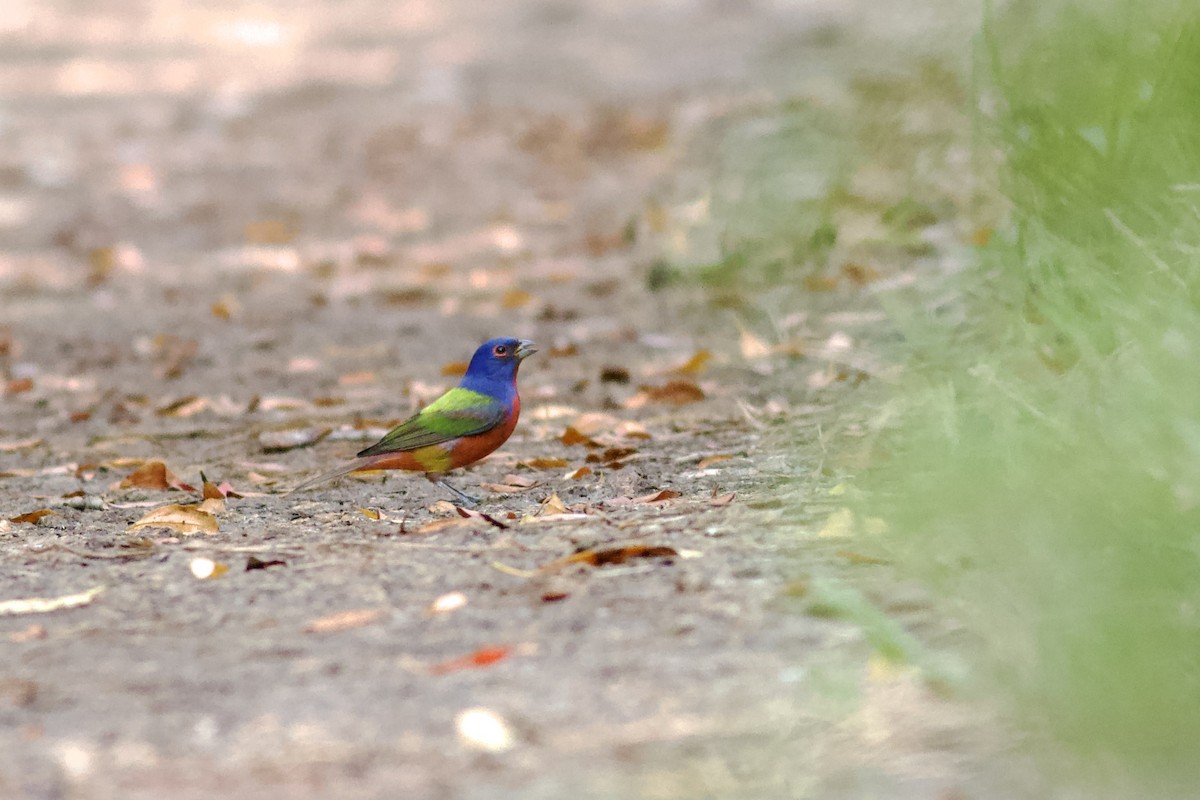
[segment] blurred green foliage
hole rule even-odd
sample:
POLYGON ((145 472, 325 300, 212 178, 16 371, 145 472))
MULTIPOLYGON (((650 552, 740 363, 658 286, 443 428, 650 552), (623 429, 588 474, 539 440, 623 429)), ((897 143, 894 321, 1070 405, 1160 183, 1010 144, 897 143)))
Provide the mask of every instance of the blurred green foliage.
POLYGON ((1021 718, 1061 749, 1050 749, 1117 796, 1186 796, 1200 779, 1200 497, 1200 8, 1183 0, 1079 0, 1011 3, 988 19, 980 40, 978 95, 983 146, 1003 149, 1002 187, 1012 206, 1011 224, 998 231, 958 283, 962 312, 945 324, 910 307, 905 324, 913 357, 908 381, 890 410, 901 423, 888 431, 863 481, 871 511, 889 522, 888 545, 901 565, 935 585, 988 646, 975 663, 990 685, 1003 687, 1021 718))

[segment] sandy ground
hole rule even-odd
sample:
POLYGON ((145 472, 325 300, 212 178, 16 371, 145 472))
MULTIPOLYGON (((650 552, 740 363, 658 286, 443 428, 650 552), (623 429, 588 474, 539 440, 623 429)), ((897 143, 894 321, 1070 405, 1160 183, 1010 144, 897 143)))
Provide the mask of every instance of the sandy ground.
POLYGON ((845 428, 868 354, 847 351, 881 319, 860 291, 821 293, 780 323, 790 345, 770 355, 695 288, 647 289, 650 268, 690 213, 679 176, 696 174, 698 145, 727 119, 791 96, 825 97, 848 80, 854 42, 920 16, 839 3, 586 3, 526 1, 510 3, 8 3, 0 21, 0 357, 6 385, 0 413, 0 518, 53 510, 35 522, 0 523, 0 600, 61 597, 104 587, 72 609, 0 615, 0 796, 18 798, 364 797, 497 798, 943 798, 1016 796, 1012 776, 998 781, 1004 743, 985 712, 932 693, 911 672, 878 663, 856 625, 807 615, 798 589, 811 574, 852 580, 918 633, 953 635, 889 569, 850 558, 826 521, 837 509, 827 432, 845 428), (510 443, 456 483, 485 497, 482 517, 463 517, 420 477, 371 475, 285 497, 286 488, 350 455, 453 382, 453 368, 485 337, 532 337, 543 349, 522 368, 523 419, 510 443), (208 533, 131 525, 161 505, 200 502, 201 473, 232 488, 208 533), (669 547, 607 567, 552 563, 584 548, 669 547), (160 460, 178 488, 127 485, 132 472, 160 460), (196 558, 229 568, 210 580, 195 577, 196 558), (466 605, 435 613, 434 601, 457 591, 466 605), (569 425, 592 441, 563 443, 569 425))

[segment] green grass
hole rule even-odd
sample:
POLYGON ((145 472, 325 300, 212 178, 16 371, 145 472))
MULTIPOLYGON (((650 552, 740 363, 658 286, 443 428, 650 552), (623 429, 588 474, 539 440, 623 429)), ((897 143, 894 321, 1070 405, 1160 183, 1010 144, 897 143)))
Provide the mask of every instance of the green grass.
POLYGON ((1013 212, 958 283, 963 311, 952 328, 902 308, 912 357, 909 378, 896 402, 901 422, 884 436, 873 467, 861 478, 873 513, 889 521, 888 544, 903 567, 929 581, 987 645, 974 662, 983 686, 999 687, 1021 720, 1053 746, 1042 751, 1122 795, 1136 786, 1141 797, 1185 792, 1200 781, 1200 437, 1200 11, 1188 1, 1084 0, 1017 4, 989 18, 979 43, 980 147, 1002 149, 1001 185, 1013 212))

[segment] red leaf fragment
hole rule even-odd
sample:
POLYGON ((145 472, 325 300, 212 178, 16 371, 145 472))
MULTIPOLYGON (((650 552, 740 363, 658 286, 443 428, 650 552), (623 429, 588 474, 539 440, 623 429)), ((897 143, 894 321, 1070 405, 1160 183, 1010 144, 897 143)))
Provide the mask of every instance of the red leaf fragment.
POLYGON ((428 667, 428 671, 432 674, 442 674, 469 669, 489 667, 506 659, 511 654, 512 650, 509 646, 486 646, 466 655, 446 660, 428 667))

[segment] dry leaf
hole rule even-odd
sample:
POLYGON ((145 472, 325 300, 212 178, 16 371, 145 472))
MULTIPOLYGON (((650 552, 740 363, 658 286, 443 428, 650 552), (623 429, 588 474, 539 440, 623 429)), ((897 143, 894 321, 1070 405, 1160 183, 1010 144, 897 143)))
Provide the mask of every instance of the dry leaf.
POLYGON ((178 478, 168 470, 164 463, 160 461, 152 461, 144 464, 121 481, 117 487, 122 489, 135 488, 149 489, 163 491, 170 489, 177 489, 189 491, 194 491, 194 488, 180 482, 178 478))
POLYGON ((16 615, 30 613, 46 613, 61 609, 77 607, 88 604, 106 588, 101 584, 83 592, 50 598, 29 598, 0 601, 0 616, 16 615))
POLYGON ((595 567, 620 564, 632 559, 643 558, 657 558, 678 557, 679 553, 675 549, 665 546, 627 545, 610 548, 587 549, 549 563, 541 567, 536 571, 543 573, 554 571, 566 566, 576 564, 584 564, 595 567))
POLYGON ((739 343, 742 356, 747 360, 754 360, 766 357, 770 355, 773 349, 770 346, 744 328, 741 332, 739 343))
POLYGON ((868 266, 852 262, 847 262, 841 266, 841 271, 844 276, 853 283, 858 286, 865 286, 879 279, 881 275, 878 271, 868 266))
POLYGON ((819 533, 819 537, 831 538, 846 537, 852 535, 854 524, 854 516, 852 510, 843 508, 831 513, 819 533))
POLYGON ((599 412, 590 412, 577 416, 570 425, 581 434, 587 437, 592 437, 599 434, 615 430, 622 422, 619 418, 610 414, 599 412))
POLYGON ((568 510, 556 492, 542 502, 539 514, 543 516, 548 516, 568 513, 568 510))
POLYGON ((47 516, 56 514, 53 510, 47 509, 40 509, 7 519, 10 523, 19 524, 38 524, 41 519, 47 516))
POLYGON ((712 356, 711 352, 707 350, 699 350, 687 361, 673 371, 683 374, 692 375, 699 375, 705 371, 712 356))
POLYGON ((712 506, 718 507, 730 504, 735 499, 736 493, 730 492, 725 494, 711 497, 708 502, 712 506))
POLYGON ((562 478, 569 480, 578 480, 584 477, 592 474, 593 470, 587 466, 582 466, 564 474, 562 478))
POLYGON ((446 363, 442 366, 440 371, 443 376, 450 377, 460 377, 464 375, 469 367, 468 362, 462 361, 454 361, 446 363))
POLYGON ((26 449, 30 449, 42 444, 44 440, 41 438, 35 437, 21 440, 6 442, 0 442, 0 452, 14 452, 26 449))
POLYGON ((23 393, 32 390, 34 384, 31 378, 26 377, 8 381, 5 387, 5 394, 10 396, 23 393))
POLYGON ((463 519, 480 519, 487 522, 495 527, 502 529, 506 529, 510 526, 497 520, 492 516, 482 512, 455 506, 455 510, 463 519))
POLYGON ((218 532, 218 522, 213 515, 197 506, 172 504, 155 509, 129 526, 128 531, 149 527, 162 527, 183 534, 205 533, 209 534, 218 532))
POLYGON ((465 518, 457 517, 448 517, 433 520, 407 532, 416 535, 426 535, 457 527, 464 527, 470 525, 470 520, 465 518))
POLYGON ((703 470, 715 464, 730 460, 734 458, 734 456, 726 454, 716 454, 702 458, 697 465, 697 469, 703 470))
POLYGON ((887 560, 873 556, 848 550, 839 550, 835 554, 853 564, 862 565, 884 565, 889 563, 887 560))
POLYGON ((665 489, 657 492, 638 497, 633 499, 633 503, 638 504, 653 504, 665 502, 682 496, 680 492, 673 490, 665 489))
POLYGON ((325 633, 341 631, 363 627, 377 621, 384 616, 384 610, 376 608, 370 608, 337 612, 311 620, 305 627, 305 633, 325 633))
POLYGON ((504 292, 501 302, 502 307, 506 309, 515 309, 523 307, 531 303, 535 299, 532 294, 524 290, 516 288, 510 288, 504 292))
POLYGON ((630 382, 631 378, 629 371, 623 367, 606 366, 601 369, 600 376, 601 383, 616 383, 625 384, 630 382))
POLYGON ((428 671, 432 674, 442 674, 467 669, 489 667, 507 658, 512 652, 510 647, 504 646, 491 646, 481 648, 464 656, 451 659, 429 666, 428 671))
POLYGON ((369 520, 378 521, 381 519, 381 515, 379 511, 374 509, 360 507, 356 510, 369 520))
POLYGON ((581 444, 589 448, 600 447, 600 445, 589 437, 583 434, 573 426, 568 426, 564 431, 560 438, 561 443, 567 446, 571 446, 581 444))
POLYGON ((652 439, 651 435, 640 423, 632 421, 623 421, 615 428, 615 433, 621 437, 635 439, 652 439))
POLYGON ((536 470, 545 470, 558 469, 568 466, 568 462, 566 459, 554 457, 547 457, 543 458, 535 458, 519 462, 517 466, 521 466, 536 470))
POLYGON ((155 413, 160 416, 167 416, 184 418, 192 416, 210 407, 210 401, 206 398, 195 395, 188 395, 172 401, 155 409, 155 413))
POLYGON ((201 580, 217 578, 226 573, 230 569, 227 563, 213 561, 212 559, 201 557, 192 559, 189 566, 192 573, 196 578, 201 580))
POLYGON ((252 555, 247 558, 247 562, 245 567, 245 571, 262 570, 274 566, 286 566, 287 562, 279 559, 262 560, 252 555))
POLYGON ((428 610, 430 614, 442 614, 451 612, 463 607, 468 603, 468 598, 462 591, 454 591, 439 596, 430 606, 428 610))
POLYGON ((659 403, 671 405, 684 405, 701 401, 706 398, 703 390, 694 382, 686 380, 673 380, 661 386, 641 386, 639 392, 624 403, 627 408, 639 408, 649 403, 659 403))
POLYGON ((210 312, 214 317, 224 320, 229 320, 240 313, 241 306, 235 296, 227 293, 221 296, 218 300, 214 302, 210 308, 210 312))
POLYGON ((514 738, 509 726, 497 713, 485 708, 471 708, 461 712, 456 716, 455 723, 458 734, 463 743, 469 747, 491 753, 499 753, 510 749, 514 743, 514 738))

